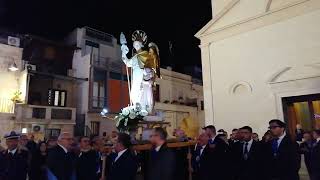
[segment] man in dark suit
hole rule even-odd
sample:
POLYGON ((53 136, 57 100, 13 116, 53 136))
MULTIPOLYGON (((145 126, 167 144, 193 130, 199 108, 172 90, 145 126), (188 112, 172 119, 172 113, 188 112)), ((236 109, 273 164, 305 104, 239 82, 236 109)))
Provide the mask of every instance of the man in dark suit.
POLYGON ((158 127, 158 128, 153 129, 150 141, 153 146, 149 155, 148 164, 146 167, 146 173, 147 180, 173 180, 174 178, 175 166, 175 156, 173 152, 168 148, 166 144, 167 132, 162 128, 158 127))
POLYGON ((208 180, 212 178, 212 169, 211 167, 214 161, 213 156, 213 149, 209 146, 208 142, 209 140, 209 136, 205 133, 201 133, 197 140, 197 143, 192 153, 192 159, 191 157, 192 167, 192 175, 194 180, 208 180))
POLYGON ((239 129, 235 128, 231 131, 233 132, 230 134, 230 140, 229 138, 228 143, 230 147, 231 149, 232 147, 235 143, 239 142, 239 129))
POLYGON ((117 155, 111 164, 111 167, 108 167, 107 175, 107 179, 110 180, 135 180, 136 178, 137 171, 138 167, 138 163, 137 158, 131 150, 130 147, 131 147, 130 136, 126 134, 122 133, 119 133, 117 139, 115 143, 115 150, 117 154, 117 155))
POLYGON ((96 166, 97 167, 100 161, 100 160, 97 155, 97 152, 91 148, 90 144, 90 140, 89 137, 84 136, 79 139, 80 151, 80 153, 76 161, 76 176, 78 180, 99 180, 96 166))
POLYGON ((298 170, 300 166, 299 163, 299 155, 296 143, 292 141, 285 131, 286 127, 285 123, 277 119, 269 121, 269 127, 271 131, 273 136, 273 140, 269 144, 268 148, 269 150, 267 154, 267 159, 269 159, 269 171, 270 179, 275 180, 299 180, 298 170))
POLYGON ((209 125, 204 128, 205 132, 209 137, 209 141, 208 144, 212 152, 211 157, 213 161, 211 164, 211 175, 212 173, 211 179, 214 180, 221 180, 221 179, 225 180, 230 179, 230 174, 228 171, 228 167, 227 167, 230 161, 229 152, 229 148, 225 141, 220 138, 217 137, 216 133, 216 129, 213 125, 209 125))
POLYGON ((69 180, 73 179, 75 174, 74 161, 74 155, 68 150, 72 147, 71 146, 73 139, 72 135, 69 133, 62 133, 58 138, 58 142, 57 146, 54 147, 49 150, 48 155, 47 163, 49 172, 50 172, 59 180, 69 180))
POLYGON ((29 164, 28 161, 29 157, 29 152, 23 149, 18 146, 20 134, 16 133, 17 132, 13 131, 4 136, 8 149, 1 152, 0 155, 0 180, 26 180, 27 176, 28 168, 29 164))
POLYGON ((239 142, 235 143, 231 151, 232 151, 233 163, 235 166, 233 172, 234 172, 233 177, 234 180, 257 180, 257 179, 261 180, 265 177, 263 176, 262 171, 263 167, 261 165, 263 164, 262 151, 261 147, 259 142, 254 141, 252 138, 252 128, 248 126, 245 126, 239 129, 239 133, 243 140, 243 142, 239 142))
POLYGON ((314 130, 313 132, 313 136, 316 141, 313 146, 311 153, 311 180, 320 180, 320 130, 314 130))
POLYGON ((308 132, 305 132, 303 135, 303 143, 300 144, 299 149, 300 154, 303 154, 306 167, 310 178, 311 178, 311 155, 313 146, 315 142, 312 136, 312 133, 308 132))

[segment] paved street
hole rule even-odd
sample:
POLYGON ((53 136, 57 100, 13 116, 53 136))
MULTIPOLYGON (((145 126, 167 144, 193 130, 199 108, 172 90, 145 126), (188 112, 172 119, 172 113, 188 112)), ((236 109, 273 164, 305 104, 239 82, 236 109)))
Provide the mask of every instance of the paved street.
POLYGON ((301 168, 299 173, 300 175, 300 180, 310 180, 308 175, 307 170, 305 165, 303 155, 302 157, 301 164, 301 168))

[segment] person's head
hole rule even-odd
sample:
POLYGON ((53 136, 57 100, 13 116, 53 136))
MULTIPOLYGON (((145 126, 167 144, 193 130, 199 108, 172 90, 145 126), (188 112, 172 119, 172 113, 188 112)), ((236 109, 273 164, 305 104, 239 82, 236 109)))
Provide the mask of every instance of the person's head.
POLYGON ((58 144, 62 146, 67 149, 70 149, 73 142, 73 137, 70 133, 66 132, 62 133, 61 133, 58 138, 58 144))
POLYGON ((103 132, 103 137, 106 137, 107 136, 107 132, 103 132))
POLYGON ((118 134, 118 132, 116 131, 112 131, 111 136, 112 138, 116 138, 118 134))
POLYGON ((34 141, 34 135, 31 135, 30 137, 30 141, 34 141))
POLYGON ((233 129, 231 134, 230 137, 232 140, 238 140, 238 129, 234 128, 236 129, 233 129))
POLYGON ((92 141, 92 145, 93 149, 97 150, 95 151, 100 151, 104 144, 102 139, 100 137, 96 136, 94 137, 93 137, 92 141))
POLYGON ((301 130, 302 128, 301 124, 297 124, 296 127, 297 130, 301 130))
POLYGON ((38 144, 40 153, 44 153, 47 152, 47 144, 43 141, 38 144))
POLYGON ((319 130, 314 130, 313 133, 313 138, 316 139, 320 138, 320 130, 318 129, 319 130))
POLYGON ((242 140, 247 142, 251 140, 252 138, 252 128, 248 126, 245 126, 239 129, 239 133, 241 134, 242 140))
POLYGON ((79 145, 81 150, 89 150, 91 148, 90 143, 90 138, 86 136, 83 136, 79 138, 79 145))
POLYGON ((27 135, 24 134, 20 136, 20 145, 25 146, 26 146, 28 142, 28 138, 27 135))
POLYGON ((270 129, 273 136, 275 137, 279 137, 283 135, 285 131, 286 125, 285 123, 277 119, 272 119, 274 120, 269 121, 269 129, 270 129))
POLYGON ((5 134, 4 138, 6 139, 6 144, 9 150, 13 150, 17 148, 19 144, 20 139, 19 141, 19 139, 21 135, 20 134, 15 132, 16 131, 12 131, 9 133, 5 134))
POLYGON ((55 147, 57 144, 57 137, 50 137, 47 142, 47 147, 50 148, 55 147))
POLYGON ((209 137, 210 138, 214 138, 212 137, 216 136, 216 130, 215 126, 211 125, 204 127, 203 130, 205 130, 205 134, 206 132, 209 137))
POLYGON ((134 41, 133 46, 136 51, 138 51, 142 49, 143 45, 143 43, 139 41, 134 41))
POLYGON ((163 145, 166 141, 167 137, 167 133, 166 130, 160 127, 156 127, 158 128, 154 128, 151 135, 150 140, 151 144, 155 146, 159 146, 163 145))
POLYGON ((119 132, 118 137, 115 144, 115 150, 117 153, 122 151, 131 147, 132 143, 131 145, 131 139, 129 135, 124 133, 120 133, 119 132))
POLYGON ((223 132, 222 134, 218 134, 216 137, 221 139, 227 143, 228 141, 227 137, 223 132))
POLYGON ((264 142, 268 142, 272 139, 272 135, 270 130, 268 130, 264 135, 262 138, 262 139, 264 142))
POLYGON ((303 140, 306 141, 311 141, 313 138, 311 133, 309 132, 305 132, 303 135, 303 140))
POLYGON ((259 140, 259 135, 256 133, 252 133, 252 138, 253 140, 258 142, 259 140))
POLYGON ((197 140, 197 144, 200 146, 203 146, 208 144, 209 138, 208 134, 204 132, 203 134, 202 132, 199 136, 197 140))

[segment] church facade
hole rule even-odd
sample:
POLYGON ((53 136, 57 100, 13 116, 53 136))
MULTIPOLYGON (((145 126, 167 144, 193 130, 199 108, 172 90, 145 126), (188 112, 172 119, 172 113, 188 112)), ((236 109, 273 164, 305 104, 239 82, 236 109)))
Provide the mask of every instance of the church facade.
POLYGON ((320 121, 319 117, 320 111, 320 35, 320 0, 212 0, 213 19, 195 35, 201 40, 201 53, 203 73, 203 84, 205 104, 205 121, 206 125, 213 124, 230 132, 232 128, 238 128, 245 125, 251 125, 260 135, 267 130, 269 120, 276 118, 287 122, 290 132, 294 132, 296 124, 300 124, 306 129, 320 128, 320 121))

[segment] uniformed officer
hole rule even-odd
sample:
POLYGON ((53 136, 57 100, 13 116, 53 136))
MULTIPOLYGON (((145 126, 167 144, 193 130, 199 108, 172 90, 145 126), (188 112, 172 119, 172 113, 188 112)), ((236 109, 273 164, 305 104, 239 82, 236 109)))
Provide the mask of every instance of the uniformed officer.
POLYGON ((28 168, 28 159, 29 153, 18 146, 19 142, 20 134, 14 131, 10 131, 12 132, 5 134, 4 138, 6 139, 6 144, 8 148, 8 149, 0 153, 0 179, 3 180, 26 180, 27 176, 28 168))

